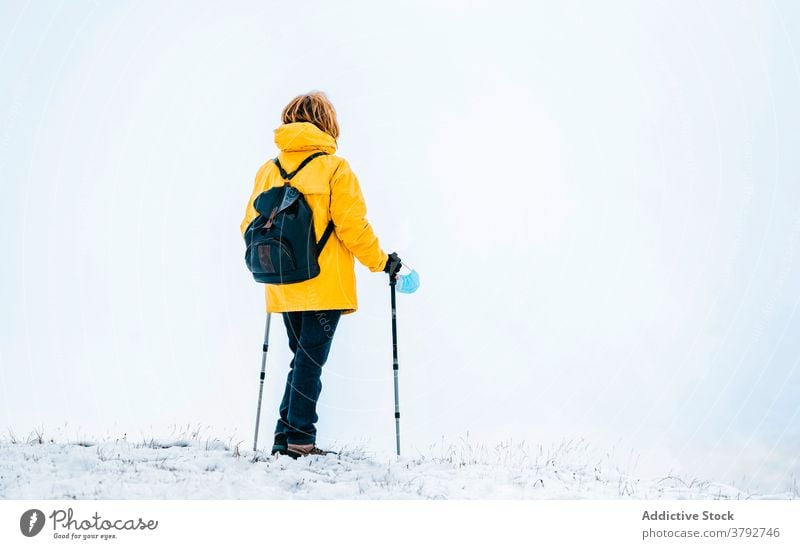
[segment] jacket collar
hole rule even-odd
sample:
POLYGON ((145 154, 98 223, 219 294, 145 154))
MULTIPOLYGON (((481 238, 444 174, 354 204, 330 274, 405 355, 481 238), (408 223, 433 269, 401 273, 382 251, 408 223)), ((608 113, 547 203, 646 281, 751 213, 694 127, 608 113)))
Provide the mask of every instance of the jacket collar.
POLYGON ((336 140, 330 135, 324 132, 313 124, 308 122, 296 122, 282 125, 274 130, 274 141, 278 148, 283 152, 305 151, 320 150, 330 154, 335 153, 337 148, 336 140))

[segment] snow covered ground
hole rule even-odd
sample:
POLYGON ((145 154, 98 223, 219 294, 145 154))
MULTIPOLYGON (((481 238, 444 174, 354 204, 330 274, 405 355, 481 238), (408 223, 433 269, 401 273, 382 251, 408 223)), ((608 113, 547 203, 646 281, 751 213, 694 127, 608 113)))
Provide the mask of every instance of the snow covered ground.
MULTIPOLYGON (((490 447, 465 438, 436 444, 425 451, 407 450, 402 458, 369 450, 366 443, 331 445, 340 455, 306 457, 296 461, 286 457, 277 458, 250 450, 251 441, 206 436, 201 429, 173 429, 174 437, 132 439, 128 436, 100 440, 68 439, 36 431, 22 440, 11 432, 0 440, 0 499, 214 499, 281 498, 330 499, 482 498, 589 499, 720 499, 797 498, 798 494, 754 494, 713 482, 667 475, 660 478, 637 478, 618 465, 613 455, 596 452, 586 441, 567 441, 550 449, 512 441, 490 447)), ((271 437, 264 436, 263 445, 271 444, 271 437)))

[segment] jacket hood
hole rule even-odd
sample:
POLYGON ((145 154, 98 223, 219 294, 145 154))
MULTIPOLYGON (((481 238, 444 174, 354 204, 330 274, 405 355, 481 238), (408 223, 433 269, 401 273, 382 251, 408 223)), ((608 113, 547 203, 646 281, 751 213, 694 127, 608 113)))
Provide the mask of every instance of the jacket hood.
POLYGON ((285 152, 304 151, 321 150, 329 154, 335 153, 337 148, 336 141, 332 136, 326 133, 311 123, 307 122, 295 122, 282 125, 274 130, 274 142, 281 151, 285 152))

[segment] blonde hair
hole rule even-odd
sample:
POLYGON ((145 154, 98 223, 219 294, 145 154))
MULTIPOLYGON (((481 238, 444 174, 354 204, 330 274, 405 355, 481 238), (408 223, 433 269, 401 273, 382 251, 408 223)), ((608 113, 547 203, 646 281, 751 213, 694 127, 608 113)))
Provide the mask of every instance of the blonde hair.
POLYGON ((282 122, 285 124, 297 122, 308 122, 313 124, 321 130, 330 135, 337 140, 339 136, 339 128, 334 107, 323 91, 313 91, 307 94, 303 94, 296 97, 283 109, 282 116, 282 122))

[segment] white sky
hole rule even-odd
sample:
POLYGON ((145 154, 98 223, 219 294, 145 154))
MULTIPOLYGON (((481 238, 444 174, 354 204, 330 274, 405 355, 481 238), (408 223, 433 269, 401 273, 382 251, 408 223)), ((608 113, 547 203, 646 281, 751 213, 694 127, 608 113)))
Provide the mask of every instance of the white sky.
MULTIPOLYGON (((465 436, 490 443, 510 437, 536 444, 581 437, 639 464, 636 472, 658 474, 670 469, 765 490, 785 486, 800 473, 800 337, 800 268, 800 72, 797 52, 800 12, 796 4, 705 2, 517 3, 495 2, 383 3, 292 3, 4 2, 0 7, 0 304, 0 422, 24 437, 34 426, 63 426, 82 433, 145 435, 190 423, 237 431, 251 441, 264 317, 262 291, 245 269, 239 225, 257 168, 276 153, 271 137, 283 105, 296 94, 318 88, 327 92, 338 110, 342 131, 339 153, 348 159, 362 183, 371 221, 387 251, 397 250, 421 274, 421 291, 399 299, 402 428, 405 451, 423 450, 443 436, 465 436)), ((388 290, 384 278, 358 266, 360 311, 342 320, 323 379, 318 444, 369 436, 376 448, 394 445, 388 290)), ((283 325, 274 323, 261 440, 268 444, 288 361, 283 325)))

